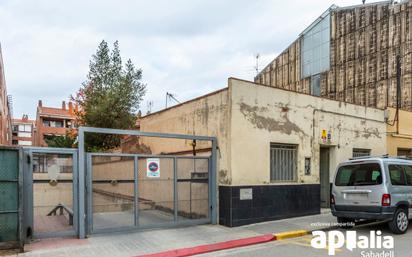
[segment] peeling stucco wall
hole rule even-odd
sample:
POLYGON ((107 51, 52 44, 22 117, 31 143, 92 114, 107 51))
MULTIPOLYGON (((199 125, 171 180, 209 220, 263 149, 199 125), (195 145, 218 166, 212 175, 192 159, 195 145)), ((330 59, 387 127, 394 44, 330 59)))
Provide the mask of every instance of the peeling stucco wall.
MULTIPOLYGON (((186 134, 204 136, 214 136, 218 138, 217 169, 217 177, 220 184, 231 184, 230 168, 228 162, 230 148, 228 148, 229 142, 229 107, 228 90, 227 88, 190 101, 169 109, 143 117, 140 122, 140 127, 141 131, 186 134)), ((171 139, 151 138, 143 137, 140 142, 151 148, 152 154, 171 153, 187 151, 192 150, 192 140, 171 139)), ((196 141, 196 149, 211 149, 211 143, 204 141, 196 141)), ((210 155, 210 152, 203 152, 198 155, 210 155)))
POLYGON ((331 156, 330 161, 330 177, 333 177, 335 168, 338 163, 351 157, 353 148, 360 148, 371 149, 372 154, 386 154, 386 126, 384 122, 384 111, 377 109, 354 105, 270 87, 255 84, 250 82, 234 79, 229 79, 229 87, 231 107, 230 141, 232 185, 270 184, 270 143, 298 144, 298 176, 297 183, 319 183, 319 149, 321 145, 330 147, 331 156), (311 175, 304 175, 304 157, 311 157, 311 175), (330 133, 331 139, 323 141, 321 137, 323 129, 330 133))

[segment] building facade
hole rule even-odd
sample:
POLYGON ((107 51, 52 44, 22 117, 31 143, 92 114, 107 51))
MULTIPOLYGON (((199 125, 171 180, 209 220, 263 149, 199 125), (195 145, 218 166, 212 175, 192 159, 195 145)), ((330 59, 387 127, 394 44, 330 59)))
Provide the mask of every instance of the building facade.
POLYGON ((387 153, 392 156, 403 156, 407 157, 412 158, 412 112, 400 110, 397 111, 395 108, 388 108, 387 134, 387 153))
POLYGON ((42 102, 43 101, 39 100, 37 108, 37 112, 36 117, 34 135, 34 146, 47 146, 46 139, 51 138, 55 136, 65 136, 68 129, 72 129, 75 128, 75 117, 74 113, 73 104, 70 102, 66 105, 65 101, 62 102, 62 108, 48 107, 43 106, 42 102))
POLYGON ((398 3, 392 0, 374 3, 345 7, 332 6, 299 35, 297 39, 255 77, 255 82, 262 84, 315 95, 350 103, 379 108, 392 107, 397 107, 397 95, 402 95, 398 106, 405 110, 412 110, 412 1, 402 1, 398 3), (397 69, 397 56, 399 56, 400 69, 397 69), (397 80, 400 84, 399 94, 397 92, 397 80))
MULTIPOLYGON (((386 134, 385 111, 378 109, 336 101, 231 78, 226 88, 210 94, 141 118, 140 129, 146 131, 218 136, 218 149, 219 216, 221 225, 235 226, 289 217, 319 213, 321 207, 327 207, 329 203, 330 187, 336 165, 346 159, 364 154, 380 155, 386 153, 386 134)), ((192 142, 179 141, 166 143, 150 139, 146 141, 142 139, 141 144, 155 154, 161 149, 167 153, 177 153, 206 152, 210 147, 207 143, 197 142, 194 150, 192 142)))
POLYGON ((4 72, 4 68, 2 56, 1 45, 0 48, 0 145, 11 145, 12 140, 11 127, 11 121, 12 117, 10 109, 11 109, 11 104, 8 97, 7 93, 5 77, 4 72))
POLYGON ((31 146, 33 145, 34 125, 35 121, 28 118, 28 115, 22 115, 24 116, 20 119, 13 119, 12 122, 12 143, 13 145, 24 146, 31 146))

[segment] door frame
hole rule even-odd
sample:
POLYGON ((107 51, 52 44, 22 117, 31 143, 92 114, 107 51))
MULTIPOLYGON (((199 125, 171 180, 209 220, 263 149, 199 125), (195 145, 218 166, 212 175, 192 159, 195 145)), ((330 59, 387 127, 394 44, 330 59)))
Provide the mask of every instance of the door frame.
POLYGON ((78 179, 79 181, 78 172, 78 154, 77 149, 63 148, 39 147, 29 147, 23 149, 27 162, 25 166, 24 179, 25 183, 24 190, 25 206, 27 211, 25 215, 26 224, 25 225, 25 231, 31 230, 31 238, 45 238, 65 236, 79 236, 79 215, 78 217, 79 209, 79 194, 78 179), (47 232, 37 234, 34 226, 34 202, 33 195, 34 197, 33 184, 33 154, 38 154, 53 154, 72 155, 72 165, 73 169, 72 173, 73 203, 73 230, 69 231, 47 232))
POLYGON ((330 173, 331 153, 331 146, 320 145, 319 150, 319 173, 320 191, 321 189, 320 195, 321 199, 320 200, 321 208, 330 208, 330 196, 331 192, 330 185, 330 173), (328 161, 327 159, 328 165, 327 172, 327 186, 329 194, 328 200, 327 198, 326 200, 326 207, 323 207, 322 204, 322 184, 324 183, 326 184, 323 180, 324 176, 322 176, 321 167, 321 151, 323 150, 327 150, 328 156, 328 161))

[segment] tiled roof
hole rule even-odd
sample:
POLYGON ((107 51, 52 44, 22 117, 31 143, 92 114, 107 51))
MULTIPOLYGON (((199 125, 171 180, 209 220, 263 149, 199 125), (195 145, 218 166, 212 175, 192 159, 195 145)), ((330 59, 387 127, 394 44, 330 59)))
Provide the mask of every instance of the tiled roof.
POLYGON ((68 109, 55 108, 49 107, 39 107, 39 114, 45 116, 64 116, 69 118, 73 118, 74 120, 74 114, 70 113, 68 109))
POLYGON ((35 121, 36 120, 32 120, 28 119, 30 120, 16 119, 12 119, 12 122, 15 123, 34 123, 35 121))

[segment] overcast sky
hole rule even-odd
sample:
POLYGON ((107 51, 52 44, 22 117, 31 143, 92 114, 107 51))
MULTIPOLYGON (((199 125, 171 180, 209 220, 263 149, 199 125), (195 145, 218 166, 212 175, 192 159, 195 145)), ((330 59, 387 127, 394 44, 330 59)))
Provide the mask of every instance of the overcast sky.
POLYGON ((340 6, 360 4, 362 0, 312 0, 308 1, 296 0, 201 0, 76 0, 66 1, 44 0, 0 0, 0 41, 2 48, 8 94, 13 96, 14 117, 19 117, 24 113, 29 114, 30 118, 35 118, 37 102, 40 98, 46 106, 58 106, 79 88, 86 77, 90 58, 100 41, 104 39, 111 45, 115 40, 119 41, 123 61, 130 57, 135 65, 143 69, 143 82, 147 84, 148 91, 141 106, 142 111, 146 111, 148 101, 154 101, 153 112, 165 107, 165 92, 172 92, 181 102, 226 86, 228 77, 236 77, 252 81, 256 74, 254 54, 260 53, 260 67, 264 67, 278 54, 284 49, 315 19, 332 4, 340 6))

